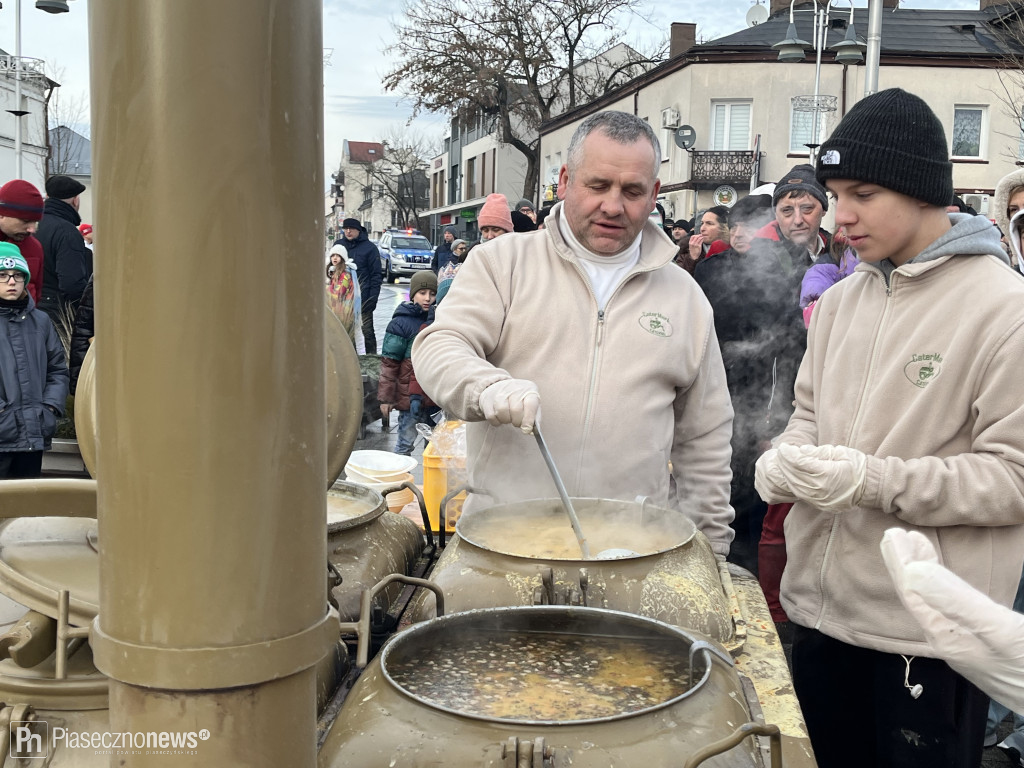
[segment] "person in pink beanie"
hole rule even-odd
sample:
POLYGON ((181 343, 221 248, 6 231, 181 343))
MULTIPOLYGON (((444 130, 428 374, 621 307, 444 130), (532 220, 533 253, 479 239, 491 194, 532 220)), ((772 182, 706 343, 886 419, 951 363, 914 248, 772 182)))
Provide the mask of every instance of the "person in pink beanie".
POLYGON ((513 224, 511 218, 511 213, 506 196, 500 193, 493 193, 488 195, 478 215, 478 224, 482 242, 487 241, 506 233, 513 231, 513 224))

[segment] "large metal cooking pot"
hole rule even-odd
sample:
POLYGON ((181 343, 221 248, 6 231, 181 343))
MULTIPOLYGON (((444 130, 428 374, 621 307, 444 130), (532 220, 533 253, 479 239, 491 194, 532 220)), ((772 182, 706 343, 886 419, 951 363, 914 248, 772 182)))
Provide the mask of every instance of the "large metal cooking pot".
MULTIPOLYGON (((560 604, 607 608, 640 615, 699 632, 727 645, 735 643, 734 612, 723 585, 718 564, 707 540, 683 514, 646 503, 584 498, 572 500, 593 553, 612 548, 632 549, 638 555, 611 560, 584 560, 559 499, 536 500, 465 510, 456 525, 456 532, 431 573, 431 579, 444 590, 447 612, 506 606, 560 604)), ((407 614, 413 622, 434 617, 434 598, 429 592, 418 593, 407 614)))
POLYGON ((667 624, 621 612, 564 606, 489 609, 450 614, 418 625, 394 637, 367 668, 347 698, 320 751, 320 768, 405 767, 430 765, 557 768, 598 766, 681 765, 715 743, 703 765, 736 768, 762 765, 757 745, 743 736, 752 730, 750 709, 730 657, 714 644, 667 624), (500 653, 506 645, 518 650, 500 653))
MULTIPOLYGON (((353 621, 359 618, 361 593, 392 573, 410 573, 423 548, 423 538, 415 523, 402 515, 390 513, 381 494, 374 490, 354 483, 337 481, 327 493, 328 560, 341 577, 341 584, 332 589, 342 621, 353 621)), ((395 583, 386 588, 381 596, 386 611, 400 593, 403 586, 395 583)))
MULTIPOLYGON (((112 755, 125 753, 134 746, 123 741, 124 735, 112 735, 109 715, 108 678, 96 669, 85 629, 68 627, 67 595, 63 592, 58 622, 36 611, 29 611, 0 637, 0 681, 0 725, 10 738, 0 739, 0 765, 40 764, 54 768, 104 768, 112 763, 112 755), (92 734, 100 734, 101 743, 94 743, 92 734)), ((339 642, 316 665, 316 705, 318 714, 324 710, 332 694, 349 671, 351 663, 345 646, 339 642)), ((144 741, 146 733, 133 737, 144 741)))

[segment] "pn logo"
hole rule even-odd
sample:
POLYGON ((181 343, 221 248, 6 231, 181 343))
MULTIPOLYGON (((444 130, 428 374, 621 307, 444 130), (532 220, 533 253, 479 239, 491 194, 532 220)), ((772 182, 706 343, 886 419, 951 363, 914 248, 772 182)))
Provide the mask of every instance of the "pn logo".
POLYGON ((46 760, 49 756, 49 736, 48 723, 44 720, 35 720, 33 721, 11 721, 9 725, 10 737, 10 757, 25 760, 46 760))
POLYGON ((943 359, 940 353, 931 353, 929 354, 913 354, 910 362, 906 364, 904 371, 906 376, 911 383, 920 388, 924 388, 940 375, 942 368, 943 359))
POLYGON ((673 331, 671 323, 667 317, 659 313, 642 313, 639 319, 639 323, 642 328, 653 335, 663 337, 667 337, 671 336, 673 331))

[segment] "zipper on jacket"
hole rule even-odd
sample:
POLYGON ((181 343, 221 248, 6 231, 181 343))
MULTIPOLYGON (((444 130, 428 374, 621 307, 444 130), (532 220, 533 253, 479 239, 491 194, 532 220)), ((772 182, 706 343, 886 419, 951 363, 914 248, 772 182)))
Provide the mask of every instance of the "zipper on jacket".
MULTIPOLYGON (((888 281, 882 273, 877 276, 883 281, 886 297, 881 315, 873 339, 868 368, 852 425, 846 441, 846 446, 852 446, 860 423, 865 399, 868 395, 872 378, 878 362, 882 345, 881 340, 892 304, 893 287, 897 274, 895 270, 890 275, 888 281)), ((841 514, 834 513, 819 573, 819 588, 821 595, 821 604, 814 628, 820 630, 826 610, 825 572, 828 565, 839 525, 841 514)))
MULTIPOLYGON (((585 454, 584 446, 588 444, 592 423, 592 413, 594 402, 594 391, 601 358, 601 346, 605 321, 605 311, 625 285, 639 275, 651 272, 660 267, 646 267, 637 269, 635 266, 616 287, 605 303, 605 309, 598 308, 597 317, 597 326, 594 343, 594 358, 592 363, 587 391, 583 434, 579 445, 580 449, 575 478, 571 481, 578 486, 583 470, 585 454)), ((596 294, 585 271, 575 257, 571 262, 587 287, 594 301, 594 306, 598 305, 596 294)))
MULTIPOLYGON (((597 325, 594 344, 594 353, 587 390, 587 397, 585 411, 584 430, 581 442, 581 446, 588 443, 592 425, 592 416, 594 401, 594 392, 596 385, 597 373, 600 367, 601 357, 601 346, 603 339, 603 333, 605 321, 605 310, 598 310, 597 317, 597 325)), ((581 450, 577 467, 577 480, 582 477, 584 458, 584 454, 581 450)))

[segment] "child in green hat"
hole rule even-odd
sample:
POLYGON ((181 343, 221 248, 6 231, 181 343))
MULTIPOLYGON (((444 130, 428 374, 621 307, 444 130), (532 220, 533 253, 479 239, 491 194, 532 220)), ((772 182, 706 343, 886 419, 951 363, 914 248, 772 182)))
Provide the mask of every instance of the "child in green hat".
POLYGON ((64 348, 48 316, 36 307, 27 287, 31 277, 29 266, 16 245, 0 241, 0 479, 31 478, 40 476, 43 451, 49 448, 68 395, 69 376, 64 348))

